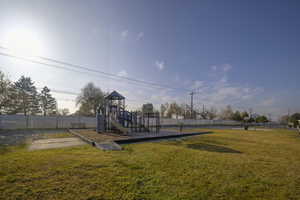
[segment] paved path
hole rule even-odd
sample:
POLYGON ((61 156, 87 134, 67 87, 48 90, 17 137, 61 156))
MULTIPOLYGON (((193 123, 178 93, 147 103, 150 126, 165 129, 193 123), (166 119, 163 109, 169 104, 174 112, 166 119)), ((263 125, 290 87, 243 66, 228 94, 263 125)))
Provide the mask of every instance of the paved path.
POLYGON ((51 134, 67 132, 67 130, 65 129, 41 129, 32 130, 28 129, 29 130, 23 129, 25 130, 0 130, 0 145, 15 145, 23 143, 29 138, 32 139, 43 139, 40 137, 44 135, 42 134, 51 134))
POLYGON ((73 137, 70 138, 64 138, 46 139, 42 139, 33 141, 33 143, 29 146, 29 150, 36 150, 47 149, 58 148, 67 147, 81 145, 87 144, 81 140, 81 139, 73 137))

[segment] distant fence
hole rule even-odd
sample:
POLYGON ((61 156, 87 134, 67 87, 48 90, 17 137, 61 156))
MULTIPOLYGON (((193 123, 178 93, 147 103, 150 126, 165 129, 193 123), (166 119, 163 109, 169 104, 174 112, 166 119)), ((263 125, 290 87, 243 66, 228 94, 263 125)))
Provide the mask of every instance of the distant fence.
MULTIPOLYGON (((33 129, 54 128, 58 129, 63 128, 74 128, 74 124, 84 124, 84 128, 96 128, 96 117, 70 116, 34 116, 12 115, 0 115, 0 129, 24 129, 29 128, 33 129)), ((163 127, 172 126, 176 126, 180 124, 187 126, 216 125, 241 125, 241 122, 232 121, 226 120, 209 120, 179 119, 161 118, 160 123, 163 127)), ((150 120, 150 124, 155 123, 150 120)))
POLYGON ((71 116, 33 116, 13 115, 0 115, 0 129, 23 129, 30 128, 35 129, 54 128, 58 129, 63 128, 71 128, 76 124, 84 124, 86 128, 95 128, 96 126, 96 119, 93 117, 71 116))
MULTIPOLYGON (((230 126, 234 127, 241 126, 245 125, 241 122, 230 120, 213 120, 193 119, 175 119, 165 118, 161 118, 160 120, 162 127, 171 127, 178 126, 181 124, 186 127, 193 126, 198 127, 196 126, 203 127, 219 127, 230 126)), ((252 126, 256 126, 270 128, 286 128, 286 125, 281 124, 274 122, 270 122, 266 123, 251 123, 247 125, 252 126)))
POLYGON ((241 122, 234 121, 230 120, 212 120, 194 119, 174 119, 166 118, 162 118, 160 119, 161 125, 166 126, 179 125, 179 124, 195 126, 200 125, 241 125, 241 122))

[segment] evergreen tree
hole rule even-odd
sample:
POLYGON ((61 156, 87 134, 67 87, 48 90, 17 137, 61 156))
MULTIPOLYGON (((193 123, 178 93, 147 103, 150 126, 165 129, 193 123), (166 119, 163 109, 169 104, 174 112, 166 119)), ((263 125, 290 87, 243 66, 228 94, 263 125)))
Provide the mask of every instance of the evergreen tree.
POLYGON ((291 115, 290 119, 290 123, 291 121, 294 125, 294 127, 297 127, 299 124, 300 117, 300 113, 293 113, 295 114, 291 115))
POLYGON ((40 103, 43 114, 45 116, 47 115, 56 113, 57 109, 57 104, 55 98, 54 99, 50 93, 50 89, 49 88, 45 86, 42 90, 40 96, 40 103))
POLYGON ((260 117, 259 115, 256 119, 256 122, 259 123, 264 123, 268 122, 268 120, 266 116, 262 115, 260 117))
POLYGON ((238 121, 242 121, 243 119, 240 112, 238 111, 234 112, 234 113, 232 117, 232 120, 238 121))
POLYGON ((241 113, 241 116, 243 120, 244 120, 244 119, 249 117, 249 114, 245 111, 241 113))
POLYGON ((17 91, 17 100, 14 107, 14 113, 18 113, 20 112, 24 114, 25 116, 28 115, 33 115, 37 114, 41 112, 39 101, 39 95, 37 91, 35 86, 30 77, 26 77, 22 76, 16 83, 15 81, 14 87, 17 91))
POLYGON ((142 108, 142 112, 145 113, 153 113, 154 112, 154 108, 152 103, 146 103, 148 104, 143 104, 142 108))
POLYGON ((0 72, 0 115, 3 114, 9 114, 12 106, 15 99, 15 91, 11 83, 1 71, 0 72))

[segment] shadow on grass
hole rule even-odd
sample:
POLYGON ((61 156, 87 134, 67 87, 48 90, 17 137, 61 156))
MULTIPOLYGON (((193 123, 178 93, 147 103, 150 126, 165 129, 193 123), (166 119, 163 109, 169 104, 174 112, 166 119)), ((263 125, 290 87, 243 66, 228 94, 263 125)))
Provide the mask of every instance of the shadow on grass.
POLYGON ((243 153, 241 152, 227 147, 214 145, 210 144, 200 143, 196 143, 194 144, 187 144, 186 147, 189 148, 193 149, 202 150, 213 152, 228 153, 243 153))
POLYGON ((10 152, 10 148, 9 150, 8 146, 0 145, 0 156, 2 153, 2 155, 7 153, 10 152))
POLYGON ((25 149, 26 147, 27 149, 27 144, 25 143, 20 143, 22 144, 12 145, 6 145, 0 144, 0 155, 2 155, 12 152, 25 149))

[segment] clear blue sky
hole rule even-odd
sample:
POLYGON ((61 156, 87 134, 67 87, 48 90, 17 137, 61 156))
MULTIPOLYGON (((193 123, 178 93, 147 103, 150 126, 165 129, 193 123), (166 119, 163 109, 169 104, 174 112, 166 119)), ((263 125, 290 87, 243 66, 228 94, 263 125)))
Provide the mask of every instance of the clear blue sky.
MULTIPOLYGON (((262 1, 229 1, 203 1, 176 1, 134 0, 80 1, 54 0, 34 1, 0 0, 0 44, 6 44, 7 37, 12 31, 25 30, 35 36, 27 41, 34 41, 38 37, 38 54, 44 56, 82 65, 107 72, 168 85, 198 90, 195 100, 198 107, 204 104, 208 107, 213 106, 221 108, 229 104, 238 109, 252 108, 256 112, 263 114, 271 113, 274 117, 287 112, 288 108, 292 111, 300 111, 300 90, 299 85, 300 63, 300 1, 262 1)), ((158 89, 135 86, 122 81, 109 80, 101 76, 97 77, 89 76, 84 73, 75 73, 29 63, 0 56, 0 69, 8 74, 13 81, 22 75, 31 76, 38 86, 48 85, 50 88, 78 92, 83 85, 91 80, 104 90, 118 90, 129 99, 128 104, 133 108, 140 106, 144 102, 151 102, 157 104, 175 100, 181 103, 189 103, 189 96, 186 91, 158 89)), ((75 96, 55 94, 59 101, 59 106, 74 109, 74 102, 65 101, 75 96)), ((21 39, 26 41, 26 37, 21 39)))

